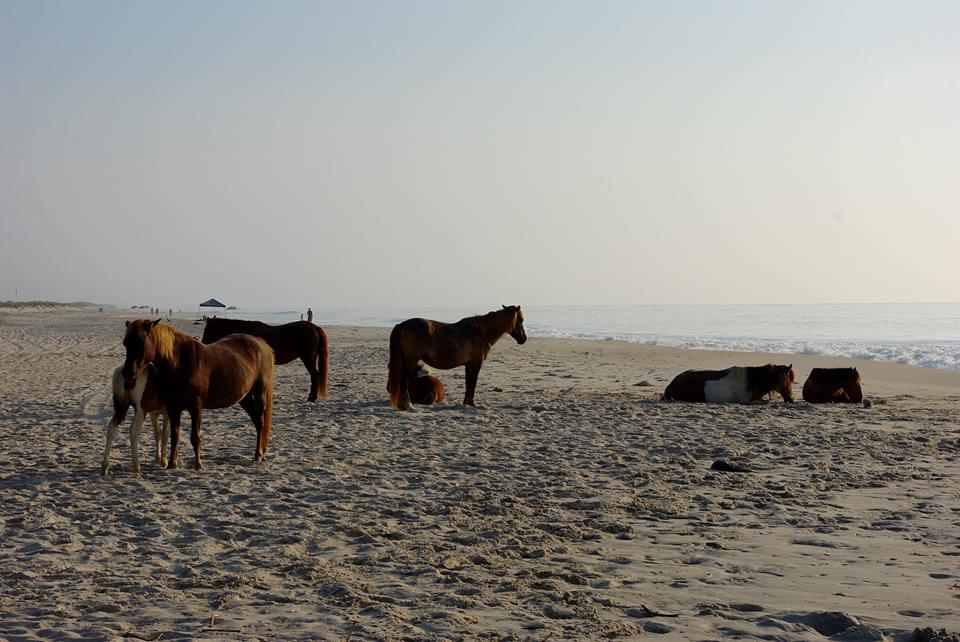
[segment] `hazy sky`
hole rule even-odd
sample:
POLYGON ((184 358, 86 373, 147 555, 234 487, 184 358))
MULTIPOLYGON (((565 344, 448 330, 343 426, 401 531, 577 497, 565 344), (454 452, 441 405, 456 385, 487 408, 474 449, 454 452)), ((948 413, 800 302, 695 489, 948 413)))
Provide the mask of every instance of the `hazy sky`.
POLYGON ((2 0, 0 4, 0 299, 20 297, 181 306, 212 296, 242 306, 446 305, 771 302, 960 301, 960 2, 787 2, 448 2, 138 2, 2 0))

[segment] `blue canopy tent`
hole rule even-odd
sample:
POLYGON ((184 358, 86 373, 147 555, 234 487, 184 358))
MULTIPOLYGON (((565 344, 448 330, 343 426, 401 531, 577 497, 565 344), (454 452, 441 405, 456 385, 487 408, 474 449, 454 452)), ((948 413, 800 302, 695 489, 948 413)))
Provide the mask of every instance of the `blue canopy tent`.
POLYGON ((211 298, 199 304, 197 313, 198 321, 202 320, 201 311, 204 308, 218 308, 223 309, 227 306, 214 298, 211 298))

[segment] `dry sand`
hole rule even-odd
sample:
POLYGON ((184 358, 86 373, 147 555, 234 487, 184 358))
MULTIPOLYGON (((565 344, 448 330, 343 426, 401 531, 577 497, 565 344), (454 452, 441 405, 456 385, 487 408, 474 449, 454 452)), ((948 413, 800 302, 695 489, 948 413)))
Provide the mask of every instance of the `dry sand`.
MULTIPOLYGON (((114 446, 111 477, 99 476, 111 372, 122 360, 122 319, 104 312, 0 313, 0 417, 4 425, 0 465, 0 639, 525 639, 538 640, 627 638, 804 640, 905 638, 916 626, 960 630, 960 374, 860 361, 870 407, 806 405, 725 406, 659 402, 668 378, 687 368, 794 362, 801 384, 810 367, 854 364, 823 358, 685 351, 617 343, 531 339, 524 347, 505 337, 481 371, 476 408, 462 407, 463 370, 439 372, 448 389, 448 403, 406 414, 392 410, 386 397, 387 330, 331 327, 331 395, 322 403, 305 403, 309 377, 298 363, 278 368, 273 436, 265 465, 251 462, 255 432, 239 409, 208 411, 203 420, 205 471, 164 471, 147 458, 140 479, 131 474, 125 433, 114 446), (738 475, 709 470, 718 457, 747 465, 756 472, 738 475)), ((151 430, 144 430, 141 453, 150 451, 151 430)))

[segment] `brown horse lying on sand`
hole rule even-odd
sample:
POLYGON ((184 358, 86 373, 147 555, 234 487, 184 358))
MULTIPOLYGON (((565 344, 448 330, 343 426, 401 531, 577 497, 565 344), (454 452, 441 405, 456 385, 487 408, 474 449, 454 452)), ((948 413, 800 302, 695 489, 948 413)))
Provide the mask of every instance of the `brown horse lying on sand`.
POLYGON ((677 376, 667 387, 663 396, 663 400, 724 403, 764 403, 763 398, 775 391, 779 393, 787 403, 793 403, 792 386, 795 376, 792 365, 785 366, 769 364, 765 366, 753 367, 732 367, 722 371, 699 370, 689 370, 677 376))
POLYGON ((443 400, 445 393, 445 389, 443 384, 440 379, 433 375, 430 369, 422 363, 418 363, 416 374, 408 383, 408 387, 411 403, 418 405, 428 405, 438 403, 443 400))
POLYGON ((509 334, 521 345, 527 341, 520 306, 504 306, 501 310, 466 318, 451 324, 420 318, 409 319, 395 326, 391 332, 387 387, 393 406, 405 410, 411 408, 409 385, 415 375, 419 360, 438 369, 449 369, 460 366, 466 366, 466 388, 464 404, 474 405, 474 394, 480 369, 494 344, 505 334, 509 334))
POLYGON ((861 403, 863 399, 860 375, 856 368, 814 368, 805 382, 802 391, 803 399, 811 403, 828 403, 832 402, 847 403, 861 403))
POLYGON ((116 437, 120 424, 124 422, 130 406, 134 406, 135 414, 130 429, 132 468, 135 474, 140 474, 140 467, 138 449, 140 435, 145 417, 149 415, 153 426, 156 452, 156 464, 163 468, 167 461, 164 455, 165 444, 169 434, 169 421, 161 399, 155 371, 149 366, 137 377, 133 388, 127 389, 122 373, 122 368, 116 368, 112 377, 112 398, 114 409, 114 414, 107 427, 106 444, 102 462, 101 473, 106 476, 109 472, 109 460, 112 443, 116 437), (162 418, 162 430, 159 422, 162 418))
POLYGON ((273 349, 276 364, 281 365, 288 363, 297 358, 301 360, 311 377, 311 389, 307 401, 314 402, 319 397, 323 398, 327 397, 328 357, 328 339, 322 328, 310 322, 300 321, 274 326, 257 321, 233 319, 207 318, 201 341, 205 344, 210 344, 230 334, 239 333, 260 337, 273 349))
POLYGON ((274 353, 264 340, 244 334, 232 334, 209 346, 158 321, 142 320, 128 321, 123 343, 126 349, 126 357, 121 371, 127 388, 133 388, 137 378, 151 362, 156 367, 161 401, 168 411, 171 431, 171 450, 167 467, 176 469, 181 416, 185 409, 191 416, 191 440, 195 456, 195 469, 201 469, 200 448, 200 432, 201 410, 207 408, 225 408, 239 403, 251 418, 257 431, 255 461, 263 460, 267 447, 271 426, 274 353))

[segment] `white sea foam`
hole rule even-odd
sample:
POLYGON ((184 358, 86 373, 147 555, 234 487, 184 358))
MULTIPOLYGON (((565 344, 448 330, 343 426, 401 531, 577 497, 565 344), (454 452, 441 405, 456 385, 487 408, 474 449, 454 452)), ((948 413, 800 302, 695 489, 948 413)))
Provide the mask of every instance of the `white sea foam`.
POLYGON ((923 343, 891 342, 866 343, 850 342, 803 342, 782 340, 735 337, 686 336, 656 336, 621 333, 544 331, 528 327, 528 335, 536 337, 571 338, 594 340, 612 340, 687 349, 721 351, 761 352, 804 355, 813 355, 890 362, 929 368, 960 371, 960 343, 923 343))

